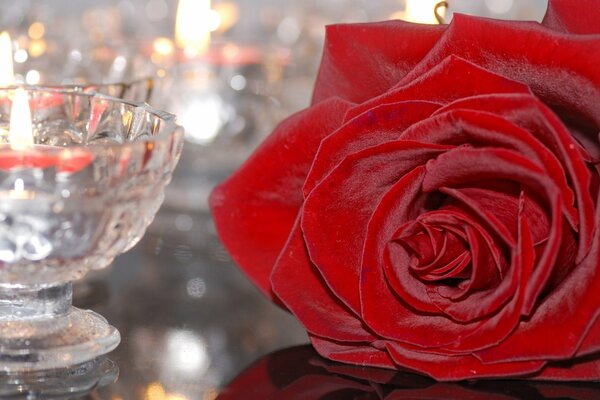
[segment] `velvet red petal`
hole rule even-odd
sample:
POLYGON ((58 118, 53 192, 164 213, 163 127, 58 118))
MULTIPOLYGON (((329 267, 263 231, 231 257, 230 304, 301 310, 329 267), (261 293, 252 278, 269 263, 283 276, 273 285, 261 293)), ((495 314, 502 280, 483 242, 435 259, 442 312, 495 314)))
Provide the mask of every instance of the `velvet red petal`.
POLYGON ((600 103, 596 99, 600 98, 600 70, 597 66, 600 59, 600 36, 581 36, 577 38, 548 29, 537 23, 494 20, 454 14, 452 23, 442 38, 417 67, 404 77, 400 84, 406 84, 426 73, 451 54, 464 58, 484 68, 528 85, 543 102, 559 110, 567 110, 574 115, 585 117, 594 123, 596 127, 600 126, 600 103))
POLYGON ((335 297, 327 287, 318 272, 309 259, 298 220, 287 243, 284 248, 275 266, 271 277, 273 290, 278 297, 301 322, 310 333, 327 338, 349 342, 361 342, 374 340, 374 336, 368 333, 360 319, 335 297))
POLYGON ((332 131, 338 128, 345 113, 352 104, 338 99, 332 99, 299 113, 283 122, 236 173, 211 193, 210 204, 219 235, 234 260, 266 295, 273 299, 270 283, 271 270, 288 237, 303 201, 302 186, 307 175, 321 140, 332 131))
POLYGON ((550 364, 534 377, 536 379, 541 380, 545 380, 569 382, 586 381, 593 382, 597 382, 600 375, 600 355, 579 359, 570 360, 563 363, 554 364, 550 364))
POLYGON ((589 157, 578 145, 562 123, 550 109, 532 96, 516 95, 505 95, 483 96, 459 100, 439 110, 438 113, 444 113, 453 110, 471 109, 496 113, 526 130, 551 151, 558 159, 568 173, 570 184, 576 196, 579 215, 579 239, 580 245, 578 260, 582 259, 587 253, 591 245, 592 233, 595 228, 594 213, 594 204, 590 195, 591 183, 591 174, 584 160, 589 157))
POLYGON ((491 365, 485 365, 472 356, 461 356, 451 357, 419 352, 408 350, 390 342, 384 342, 385 347, 384 351, 368 345, 361 346, 346 345, 324 340, 319 338, 311 337, 311 341, 318 353, 327 358, 336 361, 366 366, 385 367, 388 362, 393 365, 387 368, 398 368, 398 366, 411 369, 432 377, 439 381, 458 381, 470 379, 475 376, 479 378, 506 378, 534 374, 544 366, 544 362, 519 362, 491 365), (393 362, 389 362, 391 356, 393 362))
POLYGON ((345 158, 351 154, 382 143, 398 139, 405 129, 429 116, 442 106, 438 104, 424 101, 406 101, 397 103, 383 105, 372 109, 346 123, 339 129, 323 140, 303 188, 306 197, 324 177, 345 158))
POLYGON ((542 23, 549 28, 567 33, 580 34, 600 34, 600 10, 598 0, 549 0, 546 14, 542 23))
MULTIPOLYGON (((519 349, 519 353, 512 357, 515 361, 536 359, 553 360, 563 360, 572 358, 584 342, 589 349, 597 348, 600 344, 600 337, 586 337, 587 333, 594 330, 596 321, 600 312, 598 308, 598 289, 600 285, 600 230, 597 230, 594 237, 592 250, 583 262, 575 267, 559 286, 546 296, 543 301, 527 321, 522 321, 518 329, 504 341, 503 347, 519 349), (568 316, 568 323, 565 323, 565 316, 568 316)), ((491 348, 476 356, 486 362, 491 363, 505 359, 506 354, 500 349, 491 348)))
POLYGON ((446 26, 415 24, 402 21, 388 21, 376 23, 331 25, 327 27, 324 52, 313 96, 312 105, 331 97, 338 96, 353 102, 362 102, 383 93, 393 86, 409 72, 432 48, 446 29, 446 26))
POLYGON ((366 235, 368 221, 382 196, 396 181, 416 167, 425 163, 439 154, 452 148, 448 146, 429 145, 416 142, 399 141, 390 142, 358 152, 348 157, 341 163, 312 191, 305 201, 302 224, 302 228, 311 259, 323 276, 328 285, 336 295, 358 314, 360 310, 359 291, 359 277, 361 266, 361 255, 366 235))
POLYGON ((447 104, 457 100, 474 96, 495 93, 512 93, 531 94, 529 88, 523 84, 492 72, 455 55, 450 55, 438 64, 414 79, 397 86, 383 94, 358 105, 349 110, 346 121, 379 105, 417 99, 433 101, 443 104, 447 104))
POLYGON ((397 365, 392 360, 385 349, 382 341, 380 348, 375 347, 369 344, 357 345, 340 343, 315 336, 310 336, 310 339, 316 351, 322 356, 330 360, 368 367, 397 369, 397 365))

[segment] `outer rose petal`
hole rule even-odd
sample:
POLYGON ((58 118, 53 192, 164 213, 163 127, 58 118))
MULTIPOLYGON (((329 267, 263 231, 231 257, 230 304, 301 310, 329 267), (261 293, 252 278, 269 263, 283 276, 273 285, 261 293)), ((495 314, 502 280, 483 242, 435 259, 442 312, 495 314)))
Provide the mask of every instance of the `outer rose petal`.
POLYGON ((267 296, 274 299, 270 284, 270 275, 274 264, 287 239, 303 201, 302 187, 320 143, 322 139, 341 124, 344 114, 352 104, 339 99, 331 99, 295 115, 284 121, 268 138, 245 164, 232 176, 212 192, 210 204, 219 235, 235 262, 247 273, 250 278, 267 296))
POLYGON ((544 362, 520 362, 490 365, 481 364, 475 357, 469 356, 449 357, 400 349, 396 344, 388 342, 377 343, 385 348, 381 349, 369 346, 346 345, 325 340, 315 337, 311 337, 311 341, 318 353, 330 360, 365 366, 395 368, 409 365, 412 370, 417 371, 441 381, 457 381, 469 379, 479 373, 478 377, 500 377, 504 378, 534 374, 544 366, 544 362))
POLYGON ((539 373, 535 378, 541 380, 564 381, 597 381, 600 376, 600 356, 598 355, 592 357, 572 360, 564 363, 550 364, 539 373))
MULTIPOLYGON (((577 120, 587 119, 596 126, 600 126, 600 104, 597 100, 600 96, 600 70, 597 66, 600 59, 600 36, 592 35, 575 38, 545 28, 537 23, 493 20, 455 14, 449 29, 422 62, 403 78, 400 84, 406 84, 419 77, 434 67, 450 54, 464 58, 480 66, 510 78, 527 84, 543 102, 559 110, 565 110, 575 115, 577 120)), ((597 128, 589 131, 597 134, 597 128)))
POLYGON ((479 95, 507 93, 530 95, 531 91, 526 85, 494 73, 455 55, 450 55, 419 77, 404 84, 399 85, 379 96, 353 107, 348 113, 346 120, 365 112, 379 105, 418 99, 432 101, 445 104, 461 99, 479 95))
POLYGON ((547 12, 542 23, 549 28, 568 33, 581 34, 596 34, 600 33, 600 10, 598 0, 549 0, 547 12))
POLYGON ((331 292, 309 259, 308 255, 298 220, 287 243, 275 265, 271 279, 274 292, 295 316, 300 320, 307 330, 312 334, 336 340, 342 340, 346 342, 361 342, 370 341, 375 339, 365 328, 359 318, 355 315, 338 299, 331 292))
POLYGON ((373 367, 380 368, 397 369, 398 367, 392 360, 385 348, 383 342, 379 343, 379 348, 367 344, 361 345, 339 343, 314 336, 310 336, 311 342, 319 354, 324 357, 331 360, 358 365, 365 367, 373 367))
POLYGON ((446 26, 415 24, 402 21, 388 21, 379 23, 359 24, 345 24, 328 26, 323 57, 313 96, 313 105, 330 97, 338 96, 353 102, 362 102, 385 92, 394 85, 420 61, 435 44, 446 29, 446 26))

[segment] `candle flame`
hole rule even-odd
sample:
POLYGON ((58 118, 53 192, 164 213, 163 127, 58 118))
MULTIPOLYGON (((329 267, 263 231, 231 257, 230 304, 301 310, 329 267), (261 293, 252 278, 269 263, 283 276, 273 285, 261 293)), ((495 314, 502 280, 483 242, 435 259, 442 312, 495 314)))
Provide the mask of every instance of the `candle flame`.
POLYGON ((0 34, 0 87, 9 86, 13 85, 14 79, 13 56, 12 41, 10 35, 5 31, 0 34))
POLYGON ((206 53, 209 47, 211 38, 211 30, 210 21, 213 15, 211 8, 211 0, 179 0, 177 11, 175 33, 176 44, 185 51, 186 56, 191 57, 201 55, 206 53))
POLYGON ((10 118, 9 137, 9 142, 12 149, 19 150, 24 150, 33 147, 34 143, 33 137, 32 118, 28 95, 26 91, 22 89, 17 89, 13 100, 10 118))
MULTIPOLYGON (((438 24, 435 12, 436 6, 439 2, 439 0, 406 0, 406 9, 404 19, 410 22, 430 24, 438 24)), ((445 10, 438 12, 443 19, 445 10)))

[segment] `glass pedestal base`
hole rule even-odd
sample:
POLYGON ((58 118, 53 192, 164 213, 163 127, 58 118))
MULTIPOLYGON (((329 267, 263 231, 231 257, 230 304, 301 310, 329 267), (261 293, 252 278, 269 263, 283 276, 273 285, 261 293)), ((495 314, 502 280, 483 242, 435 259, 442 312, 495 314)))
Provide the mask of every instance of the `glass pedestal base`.
POLYGON ((0 397, 26 399, 72 399, 76 396, 86 395, 92 390, 112 384, 117 380, 119 372, 118 366, 112 361, 104 357, 100 357, 82 364, 63 369, 55 369, 47 371, 32 371, 21 373, 0 373, 0 397))
POLYGON ((101 316, 91 311, 80 310, 71 306, 72 292, 71 284, 41 289, 0 288, 0 370, 7 372, 37 371, 69 367, 92 360, 113 350, 120 342, 120 333, 101 316))

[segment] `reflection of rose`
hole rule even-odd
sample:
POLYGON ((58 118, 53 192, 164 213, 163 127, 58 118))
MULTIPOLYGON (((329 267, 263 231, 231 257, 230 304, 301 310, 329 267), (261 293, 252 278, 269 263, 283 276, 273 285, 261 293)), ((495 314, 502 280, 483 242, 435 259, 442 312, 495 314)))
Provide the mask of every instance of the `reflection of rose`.
POLYGON ((552 0, 544 26, 527 22, 504 22, 458 15, 447 28, 397 22, 329 27, 326 48, 311 107, 283 122, 247 163, 212 195, 212 207, 220 235, 235 259, 263 291, 295 314, 307 329, 315 348, 325 357, 347 363, 388 368, 406 367, 442 380, 516 376, 549 379, 598 379, 600 340, 600 287, 598 209, 600 146, 597 137, 600 125, 600 37, 586 34, 599 31, 600 9, 596 1, 552 0))
POLYGON ((573 386, 518 382, 494 381, 460 384, 438 383, 426 378, 415 375, 371 368, 345 366, 322 359, 308 345, 275 352, 261 359, 244 371, 223 389, 217 400, 274 400, 278 399, 293 400, 330 400, 349 399, 372 400, 409 400, 413 399, 448 400, 510 400, 523 399, 534 400, 541 399, 566 398, 578 400, 589 400, 599 398, 600 388, 597 384, 584 387, 580 384, 573 386))

